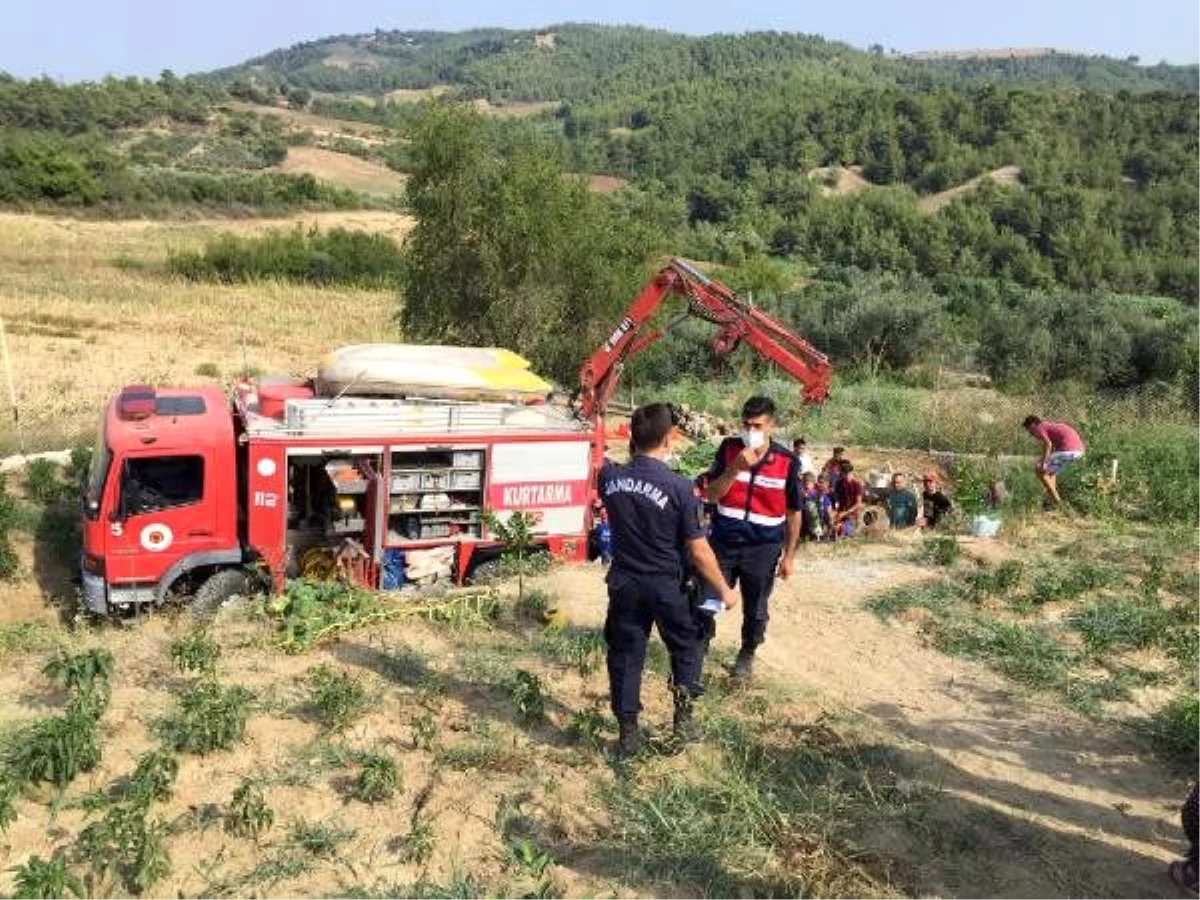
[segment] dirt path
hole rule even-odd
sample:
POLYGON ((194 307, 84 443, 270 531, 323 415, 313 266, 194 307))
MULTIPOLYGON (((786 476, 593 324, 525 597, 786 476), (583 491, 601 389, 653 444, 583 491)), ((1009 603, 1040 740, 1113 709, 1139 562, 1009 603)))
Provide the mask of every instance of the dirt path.
MULTIPOLYGON (((947 656, 925 645, 917 621, 882 622, 864 608, 863 598, 886 587, 929 578, 931 571, 906 560, 910 550, 901 543, 821 548, 809 552, 796 578, 776 587, 768 642, 760 649, 761 674, 793 686, 833 713, 851 710, 875 724, 918 777, 905 789, 928 796, 937 791, 936 812, 895 837, 911 844, 915 827, 928 851, 913 859, 911 871, 891 873, 894 883, 923 896, 1176 896, 1164 867, 1182 847, 1176 808, 1188 786, 1157 762, 1143 739, 1112 724, 1089 721, 1049 698, 1037 696, 970 661, 947 656)), ((601 624, 606 601, 600 569, 564 569, 548 577, 574 623, 601 624)), ((719 621, 717 646, 737 646, 740 617, 736 612, 719 621)), ((887 851, 887 835, 864 837, 865 844, 887 851)))

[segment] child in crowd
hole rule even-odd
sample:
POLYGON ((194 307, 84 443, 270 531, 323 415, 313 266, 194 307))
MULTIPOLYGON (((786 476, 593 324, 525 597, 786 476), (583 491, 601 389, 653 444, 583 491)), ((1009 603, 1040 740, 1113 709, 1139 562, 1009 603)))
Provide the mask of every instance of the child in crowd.
POLYGON ((828 477, 831 490, 836 492, 841 476, 844 460, 845 447, 837 446, 833 448, 831 457, 825 463, 822 469, 822 474, 828 477))
POLYGON ((823 494, 818 485, 815 473, 811 471, 805 471, 802 477, 802 497, 803 503, 801 525, 801 539, 805 541, 820 541, 826 533, 825 527, 821 513, 822 500, 828 501, 828 494, 823 494))

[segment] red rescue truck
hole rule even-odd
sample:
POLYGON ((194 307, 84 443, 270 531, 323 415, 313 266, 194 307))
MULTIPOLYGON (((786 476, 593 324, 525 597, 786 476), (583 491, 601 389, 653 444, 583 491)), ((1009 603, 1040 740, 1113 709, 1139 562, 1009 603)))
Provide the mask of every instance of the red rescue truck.
POLYGON ((82 588, 87 607, 96 613, 127 612, 177 596, 189 598, 193 608, 204 613, 251 586, 257 572, 265 588, 279 590, 289 576, 336 574, 373 589, 447 577, 461 581, 502 552, 485 522, 485 510, 502 519, 516 511, 532 514, 537 545, 560 560, 586 559, 596 472, 605 449, 607 405, 627 356, 651 344, 690 313, 720 326, 713 349, 724 354, 744 342, 802 382, 806 402, 824 401, 831 376, 827 359, 800 338, 682 260, 674 260, 651 279, 607 341, 582 367, 579 402, 572 408, 538 403, 434 399, 416 396, 355 396, 352 389, 322 397, 311 384, 243 380, 227 395, 215 387, 179 388, 127 385, 108 403, 83 495, 82 588), (688 309, 661 328, 649 327, 660 304, 672 294, 685 297, 688 309))

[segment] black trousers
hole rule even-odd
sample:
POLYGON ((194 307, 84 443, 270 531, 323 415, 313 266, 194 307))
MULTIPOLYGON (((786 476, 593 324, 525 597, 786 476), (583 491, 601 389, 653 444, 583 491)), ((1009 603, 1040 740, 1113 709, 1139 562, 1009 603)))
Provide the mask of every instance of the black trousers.
POLYGON ((712 540, 712 546, 726 581, 731 587, 740 586, 743 616, 742 633, 742 649, 752 651, 764 641, 769 615, 768 602, 774 583, 777 568, 782 551, 782 543, 731 545, 712 540))
POLYGON ((652 625, 656 625, 669 653, 673 689, 694 697, 700 694, 704 648, 701 625, 681 587, 679 578, 632 576, 614 569, 608 576, 609 603, 605 627, 611 706, 618 719, 637 717, 641 709, 640 692, 647 645, 652 625))
POLYGON ((1187 857, 1189 863, 1193 870, 1197 868, 1200 851, 1200 840, 1197 835, 1200 830, 1200 812, 1198 812, 1198 788, 1194 785, 1181 808, 1181 821, 1189 846, 1187 857))

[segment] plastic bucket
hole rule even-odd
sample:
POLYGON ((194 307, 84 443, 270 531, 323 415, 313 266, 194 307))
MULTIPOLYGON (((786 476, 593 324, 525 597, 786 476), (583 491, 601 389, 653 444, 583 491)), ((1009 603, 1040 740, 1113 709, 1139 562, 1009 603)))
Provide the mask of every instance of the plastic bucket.
POLYGON ((259 410, 261 415, 273 418, 283 419, 287 399, 308 399, 314 396, 312 388, 306 385, 301 385, 286 383, 276 383, 274 384, 260 384, 258 392, 259 396, 259 410))
POLYGON ((972 532, 976 537, 989 538, 995 537, 999 531, 1001 526, 1001 519, 982 515, 977 515, 972 520, 972 532))

